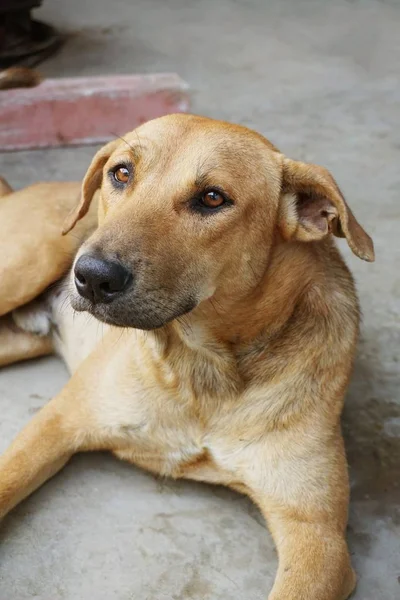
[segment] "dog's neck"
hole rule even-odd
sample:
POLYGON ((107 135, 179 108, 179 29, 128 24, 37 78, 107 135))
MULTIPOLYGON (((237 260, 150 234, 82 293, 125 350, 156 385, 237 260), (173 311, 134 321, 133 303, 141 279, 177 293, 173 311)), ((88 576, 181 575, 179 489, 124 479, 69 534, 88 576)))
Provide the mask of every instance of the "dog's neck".
POLYGON ((187 323, 199 330, 215 343, 229 344, 234 348, 239 348, 261 338, 268 339, 279 334, 291 317, 295 308, 303 297, 311 282, 317 283, 318 275, 318 257, 313 248, 304 244, 279 244, 272 250, 268 259, 260 268, 258 274, 254 274, 252 285, 243 292, 243 286, 238 286, 238 291, 233 287, 216 292, 213 297, 203 303, 187 317, 187 323))

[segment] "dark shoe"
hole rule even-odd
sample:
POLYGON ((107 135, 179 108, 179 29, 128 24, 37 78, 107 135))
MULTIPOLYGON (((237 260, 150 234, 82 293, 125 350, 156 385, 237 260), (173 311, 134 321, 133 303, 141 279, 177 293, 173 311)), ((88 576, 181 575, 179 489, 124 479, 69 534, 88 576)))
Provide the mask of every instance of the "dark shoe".
POLYGON ((30 11, 24 10, 2 14, 0 28, 0 68, 5 68, 17 64, 32 67, 40 62, 52 54, 58 49, 62 42, 62 36, 52 27, 39 21, 31 20, 30 11))

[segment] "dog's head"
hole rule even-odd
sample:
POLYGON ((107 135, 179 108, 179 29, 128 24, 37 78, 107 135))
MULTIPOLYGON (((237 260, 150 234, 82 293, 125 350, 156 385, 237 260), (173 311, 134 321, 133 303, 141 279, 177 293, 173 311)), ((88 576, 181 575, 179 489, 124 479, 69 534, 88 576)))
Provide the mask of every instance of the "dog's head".
POLYGON ((96 154, 83 181, 81 201, 65 225, 64 233, 70 230, 85 215, 96 190, 101 187, 99 206, 99 227, 79 250, 72 273, 75 289, 72 295, 72 304, 76 310, 86 310, 102 321, 116 325, 146 329, 155 329, 184 314, 215 294, 222 286, 227 293, 245 295, 265 270, 270 249, 275 243, 305 242, 322 240, 331 234, 346 238, 353 252, 366 261, 374 258, 372 241, 355 219, 332 176, 324 168, 288 159, 262 136, 243 127, 189 115, 172 115, 149 122, 122 138, 108 144, 96 154))

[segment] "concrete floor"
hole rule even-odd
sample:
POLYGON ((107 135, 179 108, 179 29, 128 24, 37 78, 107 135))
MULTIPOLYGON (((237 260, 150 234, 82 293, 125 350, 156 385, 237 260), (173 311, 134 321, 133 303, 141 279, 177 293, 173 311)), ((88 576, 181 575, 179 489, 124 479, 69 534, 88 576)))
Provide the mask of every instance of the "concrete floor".
MULTIPOLYGON (((193 111, 242 123, 260 130, 291 157, 322 163, 333 171, 357 216, 375 240, 377 260, 372 266, 358 260, 342 245, 357 279, 364 315, 359 353, 344 418, 352 482, 352 497, 349 540, 359 579, 355 600, 389 600, 400 597, 400 315, 399 236, 400 90, 398 72, 400 61, 400 5, 398 1, 356 0, 268 0, 92 0, 47 0, 37 14, 72 35, 60 54, 41 67, 46 76, 58 76, 126 72, 176 71, 189 82, 193 91, 193 111)), ((273 581, 277 561, 273 545, 256 508, 246 499, 227 490, 189 483, 162 481, 104 455, 77 456, 63 472, 15 510, 2 525, 0 533, 0 600, 50 599, 81 600, 140 599, 253 600, 264 598, 273 581)), ((0 373, 0 450, 4 449, 23 425, 67 380, 65 369, 55 358, 7 368, 0 373)), ((18 188, 38 180, 76 179, 82 177, 94 148, 0 154, 1 172, 18 188)))

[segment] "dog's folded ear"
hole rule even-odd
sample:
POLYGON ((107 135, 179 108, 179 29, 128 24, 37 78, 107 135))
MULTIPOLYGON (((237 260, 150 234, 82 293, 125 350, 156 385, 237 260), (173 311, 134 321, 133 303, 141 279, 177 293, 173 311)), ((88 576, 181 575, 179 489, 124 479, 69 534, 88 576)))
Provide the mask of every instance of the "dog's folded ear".
POLYGON ((282 193, 279 217, 279 227, 285 240, 313 241, 320 240, 331 234, 341 237, 345 237, 352 251, 363 260, 374 261, 374 249, 372 240, 357 221, 347 204, 335 180, 325 168, 292 160, 285 157, 283 161, 282 193))
POLYGON ((98 151, 94 157, 87 171, 82 184, 80 199, 77 205, 68 216, 63 226, 62 234, 64 235, 73 229, 77 222, 87 214, 94 195, 97 189, 101 186, 103 173, 103 167, 113 152, 120 143, 120 140, 113 140, 98 151))

